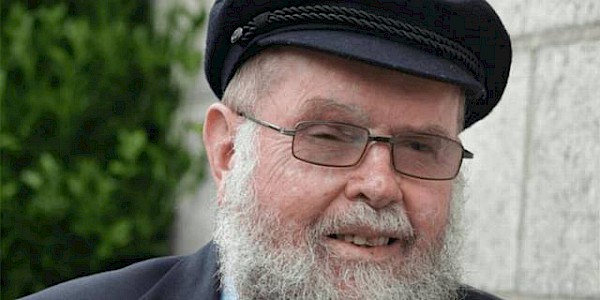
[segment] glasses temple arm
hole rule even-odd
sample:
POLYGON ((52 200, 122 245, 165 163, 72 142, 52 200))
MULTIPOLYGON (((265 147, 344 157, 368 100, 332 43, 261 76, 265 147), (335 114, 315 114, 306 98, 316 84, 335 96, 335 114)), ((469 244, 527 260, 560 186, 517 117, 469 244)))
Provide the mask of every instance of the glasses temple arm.
POLYGON ((278 132, 282 134, 290 136, 294 136, 296 132, 296 130, 287 129, 268 122, 256 119, 243 113, 239 113, 237 114, 241 116, 262 126, 269 128, 278 132))
POLYGON ((465 159, 472 159, 474 156, 475 155, 471 152, 465 149, 463 149, 462 158, 465 159))

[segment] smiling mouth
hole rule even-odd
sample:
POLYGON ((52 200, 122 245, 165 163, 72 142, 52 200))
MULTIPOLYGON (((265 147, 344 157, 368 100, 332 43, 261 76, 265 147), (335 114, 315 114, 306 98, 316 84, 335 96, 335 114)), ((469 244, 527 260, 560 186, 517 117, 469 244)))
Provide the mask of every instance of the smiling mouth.
POLYGON ((358 235, 346 234, 331 234, 327 237, 337 240, 352 244, 356 246, 368 248, 375 247, 388 246, 392 244, 398 240, 398 239, 390 237, 385 236, 373 237, 367 237, 358 235))

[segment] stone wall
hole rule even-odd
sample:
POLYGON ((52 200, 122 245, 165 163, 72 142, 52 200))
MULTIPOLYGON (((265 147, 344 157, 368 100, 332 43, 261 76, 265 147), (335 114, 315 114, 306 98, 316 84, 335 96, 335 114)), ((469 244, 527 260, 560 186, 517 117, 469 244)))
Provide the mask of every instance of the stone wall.
POLYGON ((470 229, 465 257, 468 282, 485 289, 499 292, 509 299, 600 299, 600 97, 597 92, 600 84, 600 0, 551 1, 547 0, 491 0, 492 4, 503 19, 513 39, 514 62, 507 90, 502 101, 490 116, 466 131, 462 137, 466 146, 476 154, 475 159, 466 165, 470 197, 466 210, 470 229))
MULTIPOLYGON (((510 299, 600 299, 600 6, 600 0, 490 0, 504 21, 513 39, 514 61, 506 94, 491 115, 468 130, 462 136, 465 146, 475 154, 475 159, 465 162, 464 171, 468 180, 466 218, 468 229, 464 261, 467 282, 510 299)), ((182 199, 174 232, 174 253, 191 253, 209 240, 213 208, 214 189, 209 182, 201 187, 197 196, 182 199)), ((214 101, 202 75, 196 88, 191 91, 189 105, 182 108, 183 118, 198 119, 203 116, 205 107, 214 101)), ((197 139, 190 142, 193 148, 200 147, 197 139)))

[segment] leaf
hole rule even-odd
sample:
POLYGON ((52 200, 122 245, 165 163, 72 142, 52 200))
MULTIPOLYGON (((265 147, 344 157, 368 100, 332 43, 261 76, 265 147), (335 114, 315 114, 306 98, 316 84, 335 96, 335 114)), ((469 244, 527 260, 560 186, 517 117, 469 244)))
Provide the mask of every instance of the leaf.
MULTIPOLYGON (((3 106, 4 102, 6 90, 7 75, 6 72, 4 65, 4 59, 0 57, 0 61, 1 59, 3 63, 0 66, 0 110, 3 106)), ((4 118, 3 114, 2 116, 3 111, 1 112, 0 113, 0 124, 4 118)), ((4 51, 4 49, 1 50, 4 51)))
POLYGON ((48 177, 52 178, 56 178, 60 176, 61 168, 58 162, 57 161, 51 154, 47 153, 43 153, 40 158, 40 165, 43 172, 48 175, 48 177))
POLYGON ((118 151, 121 157, 128 161, 135 161, 142 152, 147 142, 147 137, 144 131, 140 130, 129 131, 125 130, 121 130, 118 135, 119 143, 118 147, 118 151))
POLYGON ((0 150, 17 151, 21 148, 19 141, 15 136, 9 133, 0 133, 0 150))
POLYGON ((3 7, 0 78, 0 149, 2 153, 0 192, 1 200, 2 258, 0 299, 15 299, 49 285, 81 275, 124 266, 136 259, 168 254, 169 246, 168 237, 177 193, 191 168, 190 163, 202 160, 174 146, 178 139, 171 134, 175 112, 185 94, 175 76, 174 68, 185 68, 193 73, 199 69, 199 52, 194 47, 199 16, 187 10, 172 11, 173 27, 156 30, 156 17, 167 13, 155 13, 148 1, 121 0, 117 1, 8 1, 3 7))
POLYGON ((10 201, 8 199, 12 198, 17 194, 18 190, 19 187, 17 182, 11 180, 7 182, 2 182, 0 185, 0 192, 2 203, 6 201, 10 201))
POLYGON ((120 177, 127 178, 131 178, 138 174, 139 172, 139 168, 134 164, 127 164, 122 161, 115 160, 110 162, 108 168, 109 172, 113 175, 120 177))
POLYGON ((25 170, 21 175, 21 179, 23 183, 24 183, 31 188, 35 190, 37 190, 41 188, 43 184, 43 178, 40 173, 30 170, 25 170))

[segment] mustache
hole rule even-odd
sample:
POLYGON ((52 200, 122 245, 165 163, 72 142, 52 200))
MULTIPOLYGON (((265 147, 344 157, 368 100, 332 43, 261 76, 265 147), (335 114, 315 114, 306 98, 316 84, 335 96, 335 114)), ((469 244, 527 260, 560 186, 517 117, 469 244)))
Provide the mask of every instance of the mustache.
POLYGON ((392 237, 398 239, 409 241, 415 240, 416 233, 408 217, 404 208, 399 204, 393 204, 387 207, 376 210, 364 202, 360 201, 356 201, 355 203, 342 211, 337 211, 321 216, 312 227, 311 234, 312 238, 317 238, 339 233, 356 232, 360 232, 392 237))

